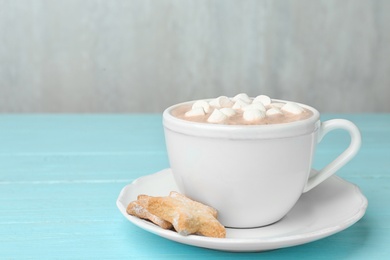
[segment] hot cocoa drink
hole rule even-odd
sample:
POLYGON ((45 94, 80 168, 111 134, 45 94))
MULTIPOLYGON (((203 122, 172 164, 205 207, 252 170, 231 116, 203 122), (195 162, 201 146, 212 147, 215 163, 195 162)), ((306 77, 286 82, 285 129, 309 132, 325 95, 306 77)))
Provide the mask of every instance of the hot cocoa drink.
POLYGON ((250 98, 244 93, 231 98, 223 96, 208 100, 191 101, 174 105, 166 109, 163 114, 164 131, 170 165, 174 178, 180 192, 192 199, 212 207, 218 211, 218 219, 223 226, 238 228, 253 228, 272 224, 283 218, 296 203, 302 194, 317 186, 331 176, 354 156, 360 148, 361 140, 359 130, 351 121, 336 119, 321 122, 319 112, 314 108, 304 104, 282 100, 275 100, 263 95, 250 98), (317 143, 321 142, 326 134, 337 129, 346 130, 350 136, 350 145, 332 162, 316 172, 312 168, 317 143))
POLYGON ((236 125, 254 125, 277 124, 285 123, 307 119, 313 114, 309 109, 305 108, 294 102, 285 102, 274 100, 265 95, 261 95, 251 99, 247 94, 241 93, 232 98, 223 96, 210 100, 200 100, 182 104, 171 111, 172 115, 178 118, 189 121, 204 123, 236 125))

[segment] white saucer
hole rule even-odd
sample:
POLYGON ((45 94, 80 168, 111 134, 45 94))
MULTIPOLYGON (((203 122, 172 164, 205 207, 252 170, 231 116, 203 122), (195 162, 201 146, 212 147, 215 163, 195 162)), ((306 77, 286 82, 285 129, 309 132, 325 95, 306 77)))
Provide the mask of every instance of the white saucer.
POLYGON ((153 196, 167 196, 169 192, 174 190, 178 191, 170 169, 166 169, 157 173, 140 178, 123 188, 117 200, 117 206, 124 216, 135 225, 147 231, 168 239, 185 244, 218 250, 243 252, 248 251, 262 251, 298 245, 324 238, 347 228, 362 218, 365 213, 368 204, 367 200, 358 187, 336 176, 331 177, 317 187, 303 195, 291 211, 281 221, 269 226, 250 229, 235 229, 227 228, 226 238, 211 238, 195 235, 183 236, 171 230, 165 230, 147 221, 126 214, 126 208, 129 202, 136 200, 139 194, 145 194, 153 196))

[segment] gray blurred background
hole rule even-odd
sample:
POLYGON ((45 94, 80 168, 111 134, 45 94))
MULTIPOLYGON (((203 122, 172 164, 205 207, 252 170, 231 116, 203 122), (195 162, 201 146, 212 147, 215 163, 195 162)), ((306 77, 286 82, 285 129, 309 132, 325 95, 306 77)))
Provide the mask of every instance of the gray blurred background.
POLYGON ((323 112, 353 113, 358 112, 390 112, 390 1, 384 0, 107 0, 0 0, 0 112, 61 112, 70 113, 105 112, 161 112, 165 107, 181 101, 224 95, 232 96, 245 91, 250 95, 266 94, 272 97, 297 101, 313 105, 323 112))

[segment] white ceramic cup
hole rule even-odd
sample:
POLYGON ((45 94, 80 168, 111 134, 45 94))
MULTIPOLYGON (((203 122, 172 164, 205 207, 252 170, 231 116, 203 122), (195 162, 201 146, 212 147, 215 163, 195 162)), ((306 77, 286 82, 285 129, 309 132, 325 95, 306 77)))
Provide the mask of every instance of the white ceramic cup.
MULTIPOLYGON (((191 122, 177 118, 171 115, 171 110, 186 103, 182 103, 167 108, 163 114, 163 121, 167 150, 171 169, 180 192, 193 199, 211 206, 218 210, 218 220, 227 227, 244 228, 250 228, 268 225, 276 222, 285 216, 298 200, 302 194, 313 188, 332 175, 354 157, 360 148, 361 138, 359 130, 352 122, 342 119, 337 119, 321 122, 319 113, 315 108, 302 104, 298 104, 312 111, 313 115, 307 119, 295 122, 269 125, 227 125, 191 122), (333 161, 316 174, 311 176, 312 163, 317 144, 330 131, 336 129, 344 129, 351 135, 350 146, 333 161)), ((282 100, 273 100, 279 102, 287 102, 282 100)))

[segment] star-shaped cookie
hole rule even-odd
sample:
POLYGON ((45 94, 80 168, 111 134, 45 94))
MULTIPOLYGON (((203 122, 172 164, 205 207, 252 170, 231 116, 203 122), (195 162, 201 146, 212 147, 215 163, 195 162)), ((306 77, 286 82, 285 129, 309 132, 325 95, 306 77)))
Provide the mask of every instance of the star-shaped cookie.
POLYGON ((147 201, 144 205, 144 209, 153 216, 168 222, 172 224, 175 230, 182 235, 197 234, 209 237, 224 238, 226 235, 225 227, 217 220, 217 211, 213 208, 198 202, 192 200, 177 192, 172 191, 169 196, 163 197, 155 197, 143 195, 143 200, 147 201))
POLYGON ((166 229, 170 229, 172 228, 172 224, 171 223, 160 218, 150 213, 147 209, 148 202, 150 197, 146 195, 138 195, 137 200, 130 203, 129 204, 126 210, 128 214, 139 217, 140 218, 149 220, 162 228, 166 229))

